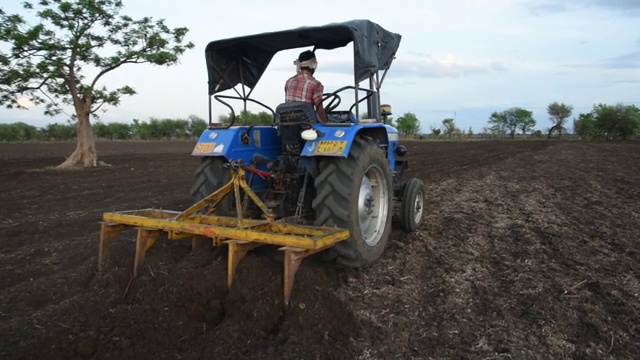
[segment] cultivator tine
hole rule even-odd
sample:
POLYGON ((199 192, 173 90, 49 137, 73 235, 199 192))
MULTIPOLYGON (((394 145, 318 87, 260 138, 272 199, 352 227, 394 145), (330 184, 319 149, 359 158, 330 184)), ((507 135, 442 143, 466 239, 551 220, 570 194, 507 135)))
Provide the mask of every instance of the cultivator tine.
POLYGON ((103 222, 101 226, 101 232, 99 249, 98 266, 98 271, 102 270, 106 256, 107 250, 110 244, 115 237, 123 231, 129 227, 126 225, 120 224, 116 224, 103 222))
POLYGON ((284 305, 288 306, 292 292, 294 283, 295 275, 301 263, 305 256, 301 255, 305 250, 295 249, 285 249, 284 270, 284 305))
POLYGON ((308 250, 297 248, 283 247, 278 250, 285 251, 284 260, 284 303, 285 307, 289 305, 289 303, 293 288, 295 276, 302 262, 305 258, 325 249, 327 248, 315 250, 308 250))
MULTIPOLYGON (((278 250, 284 251, 284 303, 285 307, 289 305, 294 283, 295 276, 302 262, 305 258, 325 249, 312 250, 289 247, 283 247, 278 250)), ((263 244, 233 240, 225 241, 228 246, 228 261, 227 284, 229 289, 232 285, 239 262, 249 253, 247 252, 263 244)))
POLYGON ((260 243, 256 243, 239 241, 232 240, 230 241, 225 241, 228 245, 228 261, 227 284, 230 289, 232 284, 235 277, 235 273, 238 265, 240 261, 244 258, 249 251, 261 245, 260 243))
POLYGON ((133 274, 136 278, 139 266, 143 263, 145 256, 147 250, 154 244, 157 239, 163 232, 162 230, 149 229, 143 228, 139 228, 137 237, 136 242, 136 250, 134 262, 133 274))
POLYGON ((192 250, 200 247, 206 242, 204 241, 210 240, 213 244, 213 240, 205 237, 199 236, 192 236, 191 245, 192 250))

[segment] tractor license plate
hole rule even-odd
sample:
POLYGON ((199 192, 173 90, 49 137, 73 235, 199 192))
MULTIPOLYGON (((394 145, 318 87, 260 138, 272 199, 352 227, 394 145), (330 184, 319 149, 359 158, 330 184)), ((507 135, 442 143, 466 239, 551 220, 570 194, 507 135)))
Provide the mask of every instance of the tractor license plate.
POLYGON ((316 150, 316 153, 323 154, 336 154, 343 153, 347 145, 347 141, 334 141, 324 140, 320 141, 316 150))
POLYGON ((214 143, 197 143, 193 152, 196 153, 208 153, 206 154, 212 153, 214 149, 216 144, 214 143))

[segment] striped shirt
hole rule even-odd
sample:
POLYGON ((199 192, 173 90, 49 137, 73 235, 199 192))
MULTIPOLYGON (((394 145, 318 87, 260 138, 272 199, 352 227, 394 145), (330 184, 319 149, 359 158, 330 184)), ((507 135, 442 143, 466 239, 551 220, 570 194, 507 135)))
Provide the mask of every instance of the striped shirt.
POLYGON ((302 70, 294 76, 287 80, 285 87, 285 102, 307 102, 315 106, 321 103, 323 91, 324 89, 322 84, 312 76, 310 72, 306 70, 302 70))

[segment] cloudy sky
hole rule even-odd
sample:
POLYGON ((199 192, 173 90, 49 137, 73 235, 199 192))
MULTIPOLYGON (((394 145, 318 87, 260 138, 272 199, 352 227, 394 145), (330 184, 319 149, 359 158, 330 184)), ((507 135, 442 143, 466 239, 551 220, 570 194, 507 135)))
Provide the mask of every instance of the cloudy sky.
MULTIPOLYGON (((402 36, 400 48, 382 87, 382 102, 392 104, 395 116, 415 112, 425 133, 432 126, 439 126, 444 118, 455 117, 458 127, 480 133, 491 113, 517 106, 533 111, 538 129, 545 130, 550 124, 546 110, 547 104, 556 101, 574 106, 574 116, 588 112, 597 103, 635 105, 640 107, 640 0, 465 0, 431 1, 426 0, 364 1, 270 1, 126 0, 124 13, 136 17, 149 16, 166 19, 170 26, 187 26, 190 30, 189 39, 197 46, 183 57, 179 65, 169 68, 135 64, 112 73, 103 82, 110 88, 127 84, 136 88, 138 95, 124 99, 118 108, 111 108, 102 117, 102 121, 127 122, 134 118, 146 120, 152 117, 184 118, 193 113, 207 119, 208 109, 204 49, 209 41, 225 38, 356 19, 369 19, 402 36)), ((283 100, 283 83, 295 71, 291 63, 300 50, 278 53, 254 93, 256 98, 274 107, 283 100)), ((332 51, 318 51, 319 68, 315 76, 323 82, 327 92, 352 83, 351 47, 332 51)), ((43 116, 41 109, 33 108, 27 111, 0 109, 0 122, 23 121, 36 126, 67 120, 64 116, 53 118, 43 116)), ((2 8, 9 13, 20 12, 20 1, 3 2, 2 8)), ((214 116, 227 110, 218 106, 214 111, 214 116)))

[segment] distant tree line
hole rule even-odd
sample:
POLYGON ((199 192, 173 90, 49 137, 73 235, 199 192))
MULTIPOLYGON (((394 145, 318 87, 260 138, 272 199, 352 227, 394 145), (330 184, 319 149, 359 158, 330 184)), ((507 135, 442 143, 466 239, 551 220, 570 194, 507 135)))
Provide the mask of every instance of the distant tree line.
MULTIPOLYGON (((573 122, 574 134, 583 139, 624 140, 640 136, 640 109, 634 105, 615 105, 599 104, 594 106, 591 112, 579 115, 573 122)), ((499 112, 494 112, 490 115, 488 124, 478 136, 507 137, 514 139, 517 135, 543 138, 543 133, 539 130, 534 130, 536 122, 531 111, 518 107, 513 107, 499 112)), ((547 106, 547 111, 551 125, 546 131, 546 137, 551 138, 555 133, 559 139, 567 133, 566 124, 573 111, 573 106, 562 103, 554 102, 547 106)), ((431 137, 437 138, 442 135, 448 138, 461 138, 474 136, 471 128, 466 132, 457 127, 453 118, 444 118, 441 126, 431 125, 431 137)))
MULTIPOLYGON (((409 136, 418 134, 420 131, 420 122, 415 114, 410 112, 409 111, 396 119, 390 116, 387 119, 387 124, 395 126, 402 135, 409 136)), ((268 125, 274 123, 274 115, 268 112, 263 111, 256 113, 249 111, 242 111, 235 115, 234 125, 268 125)), ((232 114, 220 114, 217 119, 220 124, 231 124, 232 114)), ((368 114, 362 114, 362 118, 368 118, 368 114)))
MULTIPOLYGON (((96 122, 92 126, 95 139, 116 140, 141 140, 164 139, 187 139, 196 138, 209 127, 207 121, 192 114, 186 119, 166 119, 151 118, 147 121, 141 121, 135 118, 132 123, 123 123, 119 122, 109 123, 96 122)), ((72 123, 63 124, 53 123, 40 128, 21 122, 9 124, 0 124, 0 141, 6 142, 21 141, 67 141, 76 139, 76 124, 72 123)))
MULTIPOLYGON (((242 111, 235 115, 234 125, 268 125, 274 123, 274 114, 264 111, 262 111, 255 113, 251 111, 242 111)), ((218 116, 218 123, 225 124, 231 124, 232 116, 231 112, 230 114, 222 114, 218 116)))
MULTIPOLYGON (((97 122, 92 125, 95 139, 117 140, 186 139, 198 137, 208 126, 208 122, 192 114, 186 119, 166 119, 150 118, 147 122, 134 119, 132 123, 107 123, 97 122)), ((573 122, 574 133, 583 139, 623 140, 640 136, 640 109, 635 106, 597 104, 591 112, 579 115, 573 122)), ((460 139, 474 137, 504 137, 529 136, 540 138, 544 136, 541 130, 532 130, 537 125, 531 111, 518 107, 513 107, 499 112, 494 112, 490 115, 488 125, 482 129, 481 133, 475 134, 470 126, 468 130, 458 128, 453 118, 444 118, 441 126, 431 125, 431 138, 460 139)), ((0 141, 55 140, 59 141, 72 140, 76 138, 76 125, 55 123, 39 128, 19 122, 11 124, 0 124, 0 141)), ((545 133, 549 139, 554 133, 559 137, 567 133, 565 125, 573 110, 573 106, 555 102, 546 107, 551 125, 545 133)), ((414 113, 408 112, 395 119, 389 117, 387 123, 396 127, 402 136, 409 137, 422 137, 419 120, 414 113)), ((275 121, 272 113, 243 111, 235 115, 234 125, 270 125, 275 121)), ((231 124, 231 114, 218 116, 218 123, 231 124)))

